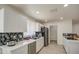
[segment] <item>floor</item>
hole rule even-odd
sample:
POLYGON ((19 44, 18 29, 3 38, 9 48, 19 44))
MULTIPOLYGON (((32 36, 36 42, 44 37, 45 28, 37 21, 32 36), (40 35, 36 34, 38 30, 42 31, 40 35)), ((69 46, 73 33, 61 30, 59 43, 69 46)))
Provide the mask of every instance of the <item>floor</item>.
POLYGON ((48 46, 43 48, 39 53, 40 54, 66 54, 64 47, 61 45, 57 45, 56 41, 51 41, 51 42, 48 46))

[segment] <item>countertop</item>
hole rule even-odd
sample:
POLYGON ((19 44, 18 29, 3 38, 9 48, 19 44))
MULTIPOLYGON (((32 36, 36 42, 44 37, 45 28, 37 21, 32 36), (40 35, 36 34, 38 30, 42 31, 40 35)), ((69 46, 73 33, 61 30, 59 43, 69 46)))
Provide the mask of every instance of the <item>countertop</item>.
POLYGON ((17 43, 15 46, 10 46, 12 47, 6 46, 8 45, 0 46, 0 48, 3 50, 13 50, 25 45, 27 45, 33 42, 35 42, 35 40, 33 39, 28 39, 30 40, 25 40, 18 42, 17 43))

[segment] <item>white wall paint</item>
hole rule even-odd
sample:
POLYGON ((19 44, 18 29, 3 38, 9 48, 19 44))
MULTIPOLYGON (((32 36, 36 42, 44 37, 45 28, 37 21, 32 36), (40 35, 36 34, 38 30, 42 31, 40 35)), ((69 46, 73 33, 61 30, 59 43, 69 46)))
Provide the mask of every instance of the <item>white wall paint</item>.
POLYGON ((73 33, 75 33, 79 34, 79 23, 75 24, 73 24, 73 28, 71 29, 73 29, 73 33))

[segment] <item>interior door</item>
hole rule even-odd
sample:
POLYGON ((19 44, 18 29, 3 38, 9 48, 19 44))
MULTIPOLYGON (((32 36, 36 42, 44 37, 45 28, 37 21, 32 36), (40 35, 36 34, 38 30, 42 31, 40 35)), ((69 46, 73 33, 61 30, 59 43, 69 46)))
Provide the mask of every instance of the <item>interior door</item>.
POLYGON ((50 40, 57 40, 57 26, 55 25, 51 25, 50 28, 50 40))

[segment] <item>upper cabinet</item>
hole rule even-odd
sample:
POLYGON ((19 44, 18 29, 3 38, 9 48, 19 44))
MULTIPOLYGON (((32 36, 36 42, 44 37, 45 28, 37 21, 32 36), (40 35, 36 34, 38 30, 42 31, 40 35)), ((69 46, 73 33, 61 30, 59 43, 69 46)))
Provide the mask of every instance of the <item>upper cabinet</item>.
POLYGON ((36 23, 36 31, 39 31, 39 23, 36 23))
POLYGON ((18 12, 14 9, 9 6, 1 5, 0 6, 0 32, 27 32, 27 20, 26 22, 27 18, 25 16, 18 12))
POLYGON ((28 35, 32 35, 36 32, 40 31, 41 29, 42 24, 39 23, 34 21, 28 20, 27 21, 27 31, 28 35))
POLYGON ((38 31, 40 31, 42 26, 44 25, 40 23, 38 23, 38 31))
POLYGON ((42 26, 42 24, 38 23, 36 23, 36 31, 40 31, 42 26))
POLYGON ((12 9, 5 9, 4 20, 4 32, 26 32, 27 30, 27 24, 26 20, 27 20, 24 16, 19 13, 18 13, 12 9))
POLYGON ((10 6, 2 6, 0 5, 0 8, 2 8, 2 9, 0 9, 0 32, 27 32, 28 34, 34 34, 35 31, 40 31, 41 25, 39 22, 35 22, 34 19, 30 19, 30 18, 28 18, 27 16, 24 16, 23 14, 20 13, 20 12, 18 12, 18 10, 14 9, 11 7, 10 6), (2 7, 3 7, 3 8, 2 7))
POLYGON ((1 8, 0 11, 0 32, 3 32, 4 30, 4 8, 1 8))

